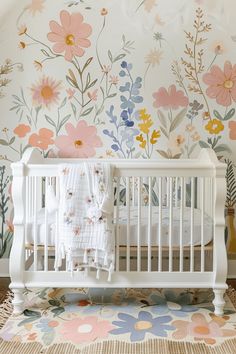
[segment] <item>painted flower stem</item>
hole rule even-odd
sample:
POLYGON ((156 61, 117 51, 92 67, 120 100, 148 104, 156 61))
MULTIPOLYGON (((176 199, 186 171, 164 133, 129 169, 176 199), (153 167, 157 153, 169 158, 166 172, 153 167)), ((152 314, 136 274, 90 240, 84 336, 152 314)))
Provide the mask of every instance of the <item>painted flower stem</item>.
POLYGON ((104 16, 102 27, 98 35, 96 42, 96 54, 100 68, 103 69, 103 67, 99 56, 98 47, 98 43, 104 29, 106 24, 106 16, 104 16))

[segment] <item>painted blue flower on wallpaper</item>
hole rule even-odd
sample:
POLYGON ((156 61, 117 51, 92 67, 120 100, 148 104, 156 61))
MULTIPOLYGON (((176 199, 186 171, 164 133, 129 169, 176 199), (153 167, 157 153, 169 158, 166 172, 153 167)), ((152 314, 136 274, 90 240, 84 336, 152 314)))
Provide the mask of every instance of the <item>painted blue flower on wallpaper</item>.
POLYGON ((151 300, 155 305, 152 305, 151 310, 151 312, 155 314, 162 315, 170 313, 178 317, 186 317, 189 312, 195 312, 199 309, 191 304, 192 300, 191 294, 185 292, 178 295, 171 290, 168 290, 164 292, 164 296, 159 295, 157 294, 153 294, 150 296, 151 300))
POLYGON ((175 327, 167 324, 172 320, 172 316, 160 316, 153 318, 152 314, 148 312, 144 311, 140 311, 137 318, 128 314, 124 313, 119 313, 118 318, 122 321, 114 321, 111 323, 119 328, 111 330, 110 333, 115 335, 119 335, 123 334, 130 333, 130 338, 131 342, 140 341, 144 340, 146 334, 150 333, 156 336, 163 337, 167 337, 167 331, 176 329, 175 327))
POLYGON ((139 135, 139 130, 134 128, 135 120, 137 120, 138 110, 136 105, 143 102, 143 98, 140 94, 140 90, 142 87, 142 78, 138 77, 134 79, 131 73, 132 69, 132 64, 128 64, 125 60, 121 64, 122 69, 118 75, 122 78, 126 78, 126 81, 123 86, 122 84, 119 89, 122 94, 120 97, 120 105, 121 111, 119 119, 114 112, 114 107, 115 106, 111 105, 109 111, 106 111, 107 116, 110 118, 109 121, 114 127, 116 131, 107 129, 103 130, 103 133, 112 139, 113 142, 111 146, 112 150, 120 155, 125 158, 132 158, 135 150, 134 144, 135 142, 135 136, 139 135))

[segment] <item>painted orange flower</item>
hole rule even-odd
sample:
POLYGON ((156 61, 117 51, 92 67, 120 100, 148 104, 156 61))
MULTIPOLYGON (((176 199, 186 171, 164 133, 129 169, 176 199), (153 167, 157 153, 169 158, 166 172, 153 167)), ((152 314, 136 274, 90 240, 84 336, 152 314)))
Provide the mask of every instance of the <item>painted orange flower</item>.
POLYGON ((31 90, 32 94, 32 98, 35 105, 42 105, 47 107, 48 109, 53 104, 58 102, 58 100, 60 92, 60 87, 61 83, 59 80, 58 82, 55 80, 49 77, 42 77, 38 83, 33 85, 32 84, 31 90))
POLYGON ((46 128, 43 128, 39 130, 38 134, 34 133, 29 137, 29 144, 34 147, 37 147, 43 150, 47 150, 49 145, 50 145, 54 144, 54 140, 52 139, 53 135, 53 132, 50 130, 46 128))
POLYGON ((236 140, 236 121, 232 121, 228 123, 229 129, 230 129, 229 134, 229 138, 232 140, 236 140))
POLYGON ((96 153, 95 148, 102 146, 102 142, 100 138, 97 134, 97 130, 95 126, 89 126, 86 121, 80 120, 75 128, 70 122, 65 125, 66 132, 67 130, 67 135, 62 135, 56 138, 55 144, 59 149, 59 157, 77 157, 82 158, 93 157, 96 153))
POLYGON ((22 138, 26 136, 31 130, 30 126, 28 125, 23 124, 19 124, 13 131, 19 138, 22 138))
POLYGON ((220 105, 227 107, 231 105, 232 101, 236 102, 236 63, 233 67, 230 61, 226 61, 224 65, 224 71, 219 66, 215 65, 211 67, 210 73, 205 74, 203 77, 203 81, 209 86, 206 91, 207 95, 211 98, 216 99, 216 102, 220 105))
POLYGON ((47 37, 48 37, 49 41, 54 42, 53 48, 54 52, 59 53, 65 52, 65 59, 72 62, 73 56, 77 56, 82 57, 84 54, 84 48, 88 48, 91 44, 91 43, 88 39, 92 32, 92 28, 88 23, 83 22, 84 18, 80 13, 75 13, 71 14, 65 10, 60 12, 60 16, 61 24, 59 24, 55 21, 50 21, 49 25, 51 30, 47 37))
POLYGON ((222 131, 224 130, 224 126, 220 120, 216 119, 213 119, 208 122, 208 123, 205 127, 206 130, 211 134, 218 134, 222 131))

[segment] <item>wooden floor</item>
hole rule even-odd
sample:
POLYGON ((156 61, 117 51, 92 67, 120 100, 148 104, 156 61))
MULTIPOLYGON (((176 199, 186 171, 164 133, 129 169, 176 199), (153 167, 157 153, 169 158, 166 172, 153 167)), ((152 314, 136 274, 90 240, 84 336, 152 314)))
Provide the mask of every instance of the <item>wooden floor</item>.
MULTIPOLYGON (((8 287, 10 283, 10 278, 0 278, 0 304, 3 301, 9 288, 8 287)), ((236 279, 231 279, 227 281, 228 285, 231 285, 236 291, 236 279)))

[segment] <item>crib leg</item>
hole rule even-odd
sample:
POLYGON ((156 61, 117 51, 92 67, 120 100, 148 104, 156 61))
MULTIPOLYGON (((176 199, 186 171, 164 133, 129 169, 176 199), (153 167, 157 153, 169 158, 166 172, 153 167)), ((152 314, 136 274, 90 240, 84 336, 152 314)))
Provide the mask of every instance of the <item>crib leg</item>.
POLYGON ((224 296, 225 290, 223 289, 213 289, 215 297, 214 298, 213 303, 215 307, 215 312, 214 310, 215 315, 220 316, 222 316, 224 313, 224 307, 225 303, 224 296))
POLYGON ((13 288, 12 291, 14 295, 14 298, 12 302, 13 306, 13 315, 19 315, 23 313, 24 309, 24 300, 23 289, 22 289, 13 288))

